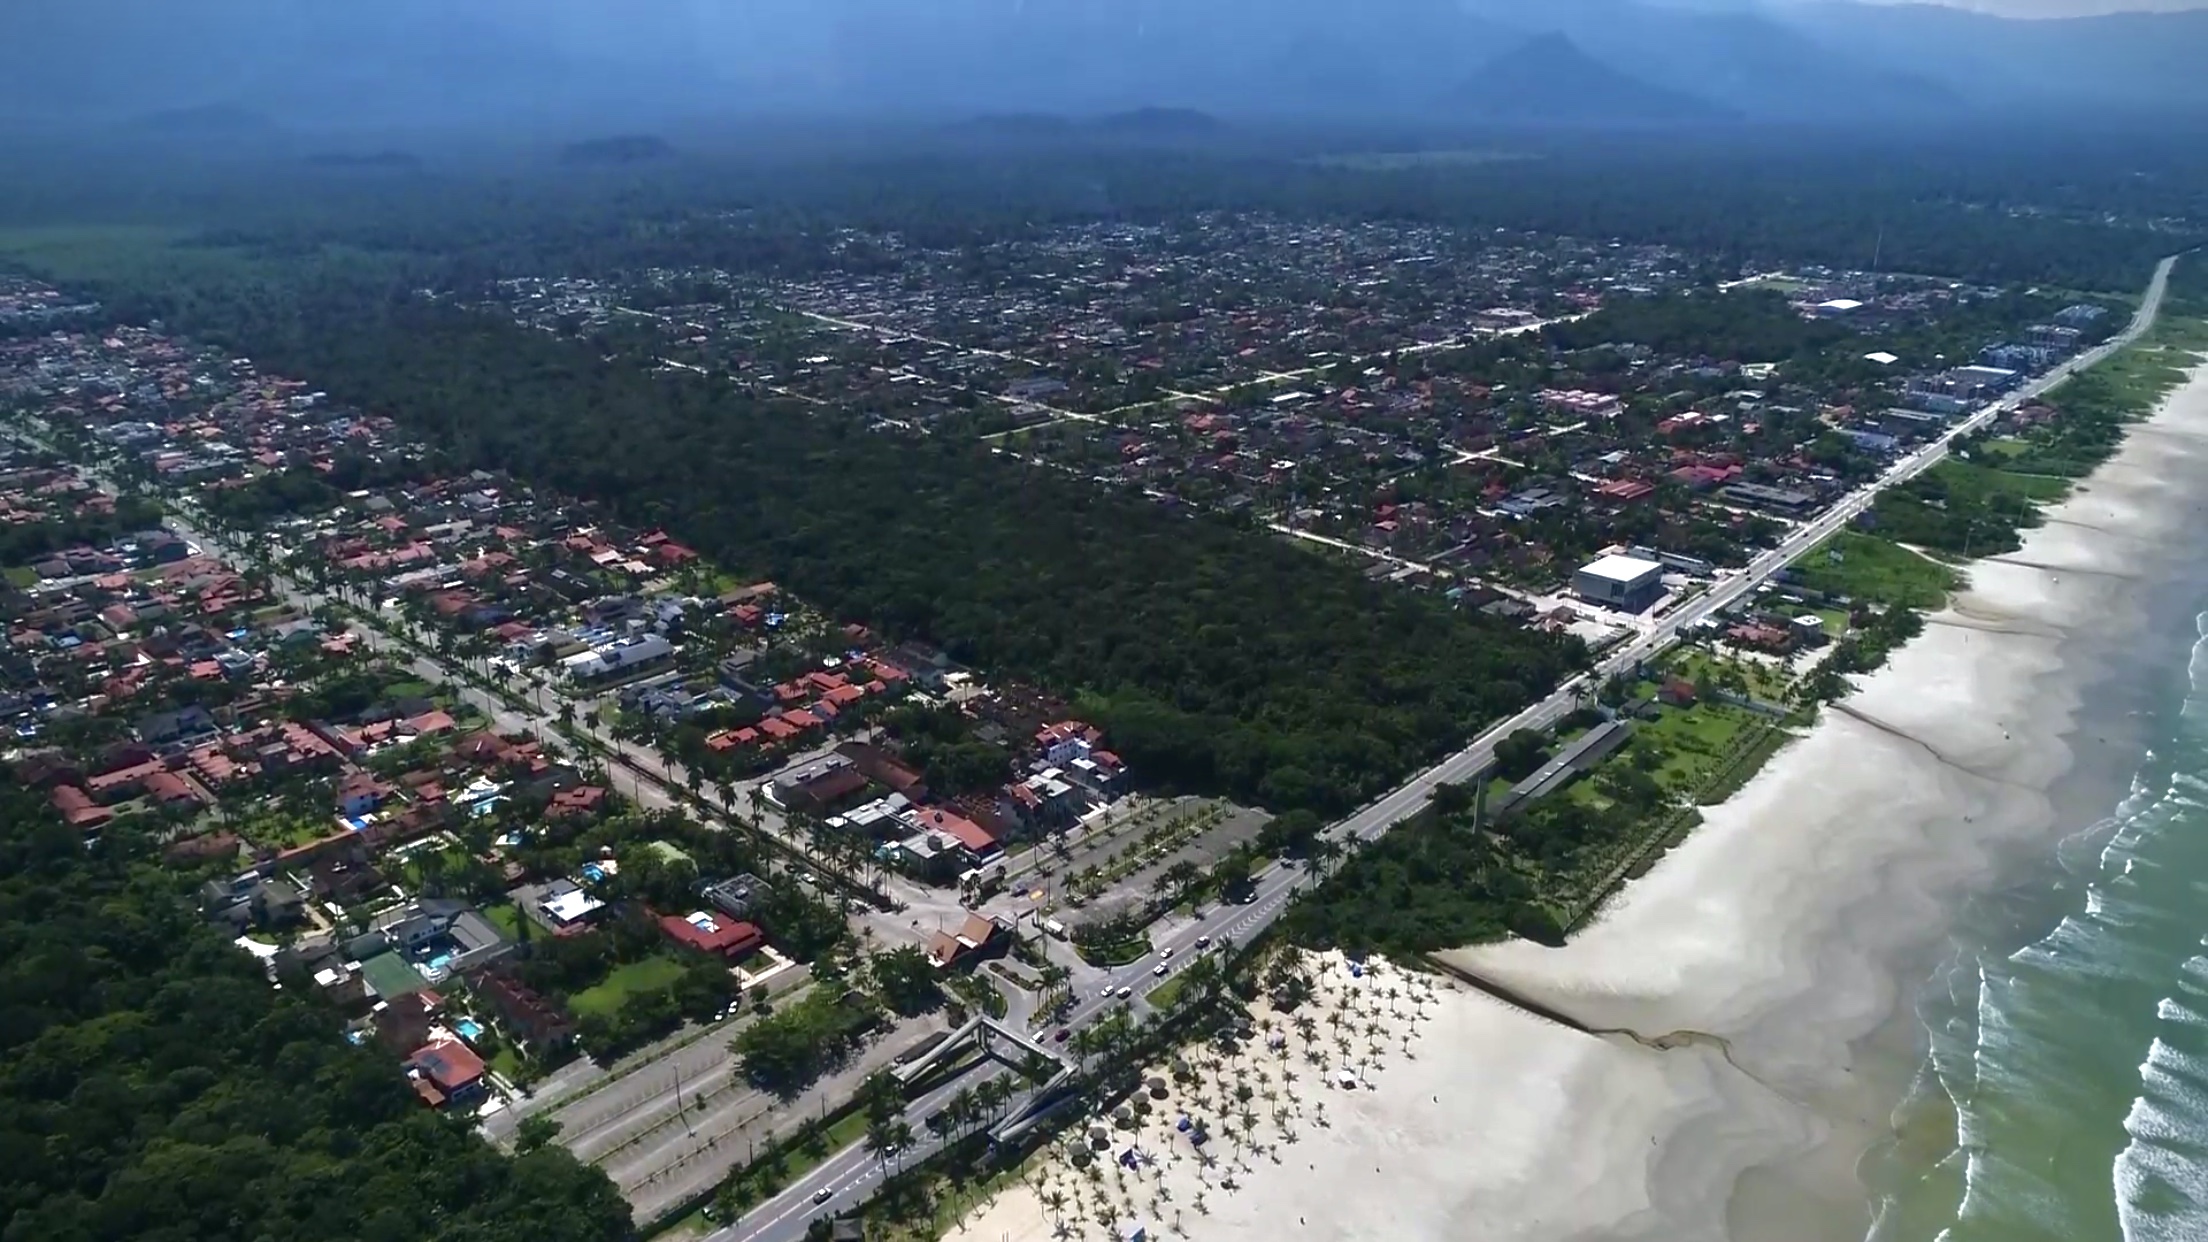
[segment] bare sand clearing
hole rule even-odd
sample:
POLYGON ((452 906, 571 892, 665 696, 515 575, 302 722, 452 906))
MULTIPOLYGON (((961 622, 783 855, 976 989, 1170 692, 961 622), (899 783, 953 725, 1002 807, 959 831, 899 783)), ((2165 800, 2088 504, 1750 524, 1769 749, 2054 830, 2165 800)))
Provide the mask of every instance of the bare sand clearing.
MULTIPOLYGON (((1789 1240, 1861 1239, 1869 1219, 1852 1160, 1885 1126, 1914 1044, 1879 1050, 1905 991, 1900 971, 1938 939, 1959 898, 1993 881, 2004 862, 2049 845, 2056 817, 2047 790, 2072 765, 2071 737, 2097 645, 2119 644, 2141 624, 2140 581, 2187 547, 2208 478, 2208 369, 2203 369, 2014 555, 1973 565, 1969 588, 1910 645, 1755 779, 1564 949, 1512 943, 1449 953, 1449 963, 1615 1035, 1584 1035, 1526 1015, 1470 990, 1442 984, 1412 1031, 1370 1077, 1376 1089, 1328 1094, 1328 1127, 1308 1125, 1236 1176, 1238 1191, 1206 1190, 1205 1213, 1191 1211, 1194 1165, 1169 1162, 1150 1177, 1167 1188, 1163 1215, 1132 1214, 1155 1230, 1215 1238, 1789 1240)), ((1034 1191, 1014 1191, 954 1236, 972 1242, 1023 1242, 1052 1235, 1034 1191)), ((1095 1216, 1072 1224, 1083 1237, 1111 1236, 1095 1216)))

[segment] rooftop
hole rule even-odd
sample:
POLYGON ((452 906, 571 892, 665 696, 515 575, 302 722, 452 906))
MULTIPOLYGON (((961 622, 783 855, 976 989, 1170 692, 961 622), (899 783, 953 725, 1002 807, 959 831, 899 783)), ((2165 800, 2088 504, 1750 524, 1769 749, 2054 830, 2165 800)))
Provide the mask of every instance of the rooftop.
POLYGON ((1579 572, 1605 580, 1628 584, 1637 583, 1652 573, 1660 574, 1663 568, 1660 563, 1622 554, 1608 554, 1583 567, 1579 572))

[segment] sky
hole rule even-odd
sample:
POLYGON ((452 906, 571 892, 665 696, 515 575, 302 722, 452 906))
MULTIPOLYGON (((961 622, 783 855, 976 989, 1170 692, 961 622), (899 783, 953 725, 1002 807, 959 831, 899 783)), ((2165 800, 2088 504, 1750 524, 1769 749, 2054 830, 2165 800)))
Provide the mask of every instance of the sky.
MULTIPOLYGON (((2132 11, 2173 11, 2208 7, 2208 0, 1945 0, 1951 5, 2014 17, 2064 17, 2132 11)), ((1913 0, 1882 0, 1889 3, 1909 2, 1913 0)))

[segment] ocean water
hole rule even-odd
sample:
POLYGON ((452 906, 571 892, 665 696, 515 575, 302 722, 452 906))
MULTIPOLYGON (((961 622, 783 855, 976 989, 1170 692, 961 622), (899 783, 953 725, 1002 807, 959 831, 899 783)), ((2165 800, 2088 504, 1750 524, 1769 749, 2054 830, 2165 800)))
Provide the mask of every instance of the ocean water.
POLYGON ((2208 612, 2193 618, 2198 641, 2159 678, 2161 701, 2142 724, 2150 747, 2125 797, 2097 822, 2077 824, 2046 863, 2003 891, 1975 900, 1959 920, 1944 960, 1915 1003, 1929 1049, 1915 1083, 1892 1117, 1893 1137, 1868 1153, 1861 1172, 1877 1198, 1874 1242, 2208 1242, 2208 612))

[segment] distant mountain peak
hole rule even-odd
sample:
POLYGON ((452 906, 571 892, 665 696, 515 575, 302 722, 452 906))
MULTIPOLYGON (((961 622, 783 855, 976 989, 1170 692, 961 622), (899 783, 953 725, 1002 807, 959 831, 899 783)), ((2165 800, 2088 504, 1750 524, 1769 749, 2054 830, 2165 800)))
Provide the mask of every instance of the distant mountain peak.
POLYGON ((1097 125, 1108 130, 1182 134, 1213 133, 1226 128, 1225 122, 1210 114, 1196 109, 1165 107, 1143 107, 1099 117, 1097 125))
POLYGON ((1468 119, 1535 124, 1669 124, 1727 119, 1735 114, 1715 103, 1642 80, 1596 59, 1560 30, 1535 35, 1481 67, 1449 97, 1448 103, 1468 119))

